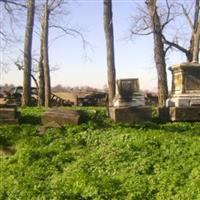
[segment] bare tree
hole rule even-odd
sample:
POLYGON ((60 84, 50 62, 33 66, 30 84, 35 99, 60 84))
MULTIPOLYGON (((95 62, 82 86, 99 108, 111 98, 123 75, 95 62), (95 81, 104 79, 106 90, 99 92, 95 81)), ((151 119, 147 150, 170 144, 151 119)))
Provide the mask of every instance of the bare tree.
MULTIPOLYGON (((38 95, 39 93, 38 98, 38 105, 40 106, 44 106, 45 98, 45 94, 44 96, 45 92, 44 87, 45 86, 44 77, 44 69, 43 56, 44 58, 43 53, 43 38, 41 35, 40 48, 40 55, 38 67, 39 69, 39 86, 38 95)), ((44 26, 42 22, 42 24, 42 31, 43 33, 43 28, 44 26)))
POLYGON ((199 25, 200 27, 199 12, 199 0, 194 0, 196 1, 195 6, 194 17, 193 21, 190 15, 190 10, 185 8, 185 2, 173 2, 169 3, 169 0, 161 1, 166 5, 162 7, 160 6, 158 10, 157 0, 146 0, 147 9, 144 9, 144 7, 138 7, 139 15, 133 17, 133 25, 131 31, 132 35, 146 35, 153 34, 154 38, 154 57, 155 59, 158 78, 158 88, 159 104, 160 106, 164 105, 164 99, 167 98, 167 81, 166 69, 165 58, 166 60, 166 55, 169 49, 176 49, 185 54, 186 57, 189 62, 193 61, 198 63, 199 59, 199 50, 200 30, 199 25), (183 19, 183 15, 185 16, 191 28, 191 38, 189 38, 190 43, 189 48, 184 46, 184 44, 180 45, 180 35, 176 35, 171 39, 169 39, 168 31, 167 31, 172 23, 179 19, 183 19), (182 9, 179 13, 178 7, 182 9), (162 65, 162 68, 159 67, 158 65, 162 65))
POLYGON ((166 100, 168 96, 167 78, 166 71, 165 54, 164 45, 162 39, 162 26, 160 20, 160 18, 158 14, 156 4, 156 0, 147 0, 146 2, 148 9, 151 21, 151 28, 153 33, 154 43, 154 57, 156 65, 158 81, 158 94, 159 106, 164 108, 166 100))
POLYGON ((113 26, 112 7, 112 0, 104 0, 104 29, 106 42, 107 52, 107 70, 108 84, 109 102, 109 106, 113 105, 112 104, 113 99, 115 95, 115 82, 116 76, 115 67, 114 48, 114 41, 113 26))
POLYGON ((193 24, 192 31, 192 40, 190 49, 192 50, 192 61, 195 62, 199 62, 200 43, 200 1, 198 0, 196 0, 195 7, 195 11, 193 24))
MULTIPOLYGON (((200 36, 200 2, 199 0, 195 0, 194 13, 194 17, 192 21, 192 16, 191 18, 190 13, 186 8, 184 4, 185 3, 178 3, 177 5, 181 7, 182 11, 182 13, 181 14, 185 16, 190 28, 191 28, 191 32, 190 43, 189 47, 185 47, 182 45, 180 45, 180 41, 177 38, 176 36, 174 41, 170 41, 164 33, 162 35, 163 41, 167 46, 168 44, 168 48, 174 48, 180 51, 185 54, 186 57, 188 62, 199 62, 199 56, 200 42, 199 44, 200 36)), ((169 16, 170 14, 170 10, 168 14, 169 16)))
POLYGON ((24 74, 23 89, 24 87, 22 105, 27 106, 29 106, 31 103, 31 72, 32 58, 31 54, 32 46, 32 40, 34 21, 35 4, 35 0, 27 0, 27 18, 25 34, 24 47, 24 74))
POLYGON ((54 41, 59 38, 68 35, 74 37, 78 36, 81 40, 83 47, 84 51, 85 50, 89 43, 85 40, 85 38, 81 32, 76 28, 70 27, 69 24, 63 23, 59 23, 60 20, 55 20, 57 19, 61 19, 58 17, 62 17, 68 15, 69 13, 66 8, 65 5, 67 5, 68 1, 62 0, 46 0, 44 5, 43 14, 41 22, 41 44, 40 49, 39 70, 39 105, 51 106, 50 105, 51 86, 50 81, 49 58, 48 54, 49 48, 49 35, 51 31, 51 29, 56 29, 57 31, 60 35, 56 36, 56 38, 54 38, 54 41), (63 9, 65 9, 64 13, 63 9))
POLYGON ((44 76, 44 83, 45 101, 45 107, 49 107, 50 105, 51 86, 50 81, 49 61, 48 46, 49 27, 49 16, 50 12, 48 2, 49 4, 49 0, 46 0, 45 6, 44 9, 43 23, 42 40, 43 58, 44 76))

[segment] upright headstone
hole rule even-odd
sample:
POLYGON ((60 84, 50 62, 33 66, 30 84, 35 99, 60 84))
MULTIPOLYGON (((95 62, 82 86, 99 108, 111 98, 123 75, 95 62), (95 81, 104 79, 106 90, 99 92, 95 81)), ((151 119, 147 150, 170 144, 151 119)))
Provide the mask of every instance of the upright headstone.
POLYGON ((116 81, 116 95, 113 102, 113 105, 116 107, 135 106, 133 107, 139 106, 143 106, 145 105, 145 101, 144 96, 140 94, 139 89, 139 83, 138 79, 134 78, 136 79, 120 79, 116 81))
POLYGON ((144 97, 140 92, 139 87, 139 83, 138 79, 120 79, 116 81, 116 95, 113 101, 113 106, 110 107, 109 110, 110 117, 115 121, 118 122, 132 123, 151 119, 152 113, 151 115, 151 110, 150 108, 145 106, 145 101, 144 97))
POLYGON ((169 68, 172 73, 172 90, 169 99, 167 99, 166 106, 168 107, 170 120, 175 121, 199 121, 200 119, 200 64, 198 63, 180 63, 182 64, 175 65, 169 68))

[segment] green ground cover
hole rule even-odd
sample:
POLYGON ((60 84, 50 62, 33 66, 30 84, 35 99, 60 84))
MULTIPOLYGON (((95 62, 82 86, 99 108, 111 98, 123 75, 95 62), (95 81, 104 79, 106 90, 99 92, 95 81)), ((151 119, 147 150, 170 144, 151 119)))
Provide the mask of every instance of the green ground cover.
POLYGON ((45 135, 38 135, 37 131, 40 121, 40 116, 43 111, 37 108, 32 108, 28 109, 22 109, 22 117, 20 125, 4 125, 0 126, 0 149, 12 148, 17 151, 12 155, 0 155, 0 200, 69 200, 109 200, 113 199, 126 200, 166 200, 170 199, 175 200, 200 200, 200 123, 169 123, 163 124, 155 122, 148 122, 130 125, 124 124, 116 124, 110 121, 106 116, 105 109, 99 108, 96 113, 93 108, 83 108, 85 115, 85 122, 78 126, 73 126, 67 125, 61 128, 54 128, 48 129, 45 135))

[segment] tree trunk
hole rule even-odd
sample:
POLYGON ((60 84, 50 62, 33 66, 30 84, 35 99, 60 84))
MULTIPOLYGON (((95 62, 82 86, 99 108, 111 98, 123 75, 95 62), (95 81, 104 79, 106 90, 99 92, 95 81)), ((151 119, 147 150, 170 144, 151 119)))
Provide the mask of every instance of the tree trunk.
POLYGON ((199 64, 199 58, 200 44, 200 21, 199 19, 199 23, 197 31, 195 34, 194 39, 193 54, 193 62, 198 62, 199 64))
POLYGON ((43 53, 44 59, 43 57, 44 63, 44 74, 45 96, 45 107, 50 107, 50 98, 51 92, 50 79, 49 62, 48 48, 48 44, 49 26, 49 13, 48 4, 48 0, 46 0, 45 6, 44 17, 44 32, 42 38, 43 36, 43 53))
POLYGON ((200 40, 200 14, 199 16, 200 8, 200 4, 199 0, 196 0, 195 8, 194 21, 193 31, 192 40, 192 45, 193 45, 191 49, 192 49, 192 61, 195 62, 199 62, 199 56, 200 40))
POLYGON ((32 46, 32 40, 34 21, 35 2, 35 0, 27 0, 27 17, 25 34, 24 49, 24 71, 23 86, 23 90, 22 105, 25 106, 30 106, 31 104, 31 72, 32 58, 31 54, 32 46))
POLYGON ((44 60, 43 51, 43 45, 44 41, 43 43, 44 26, 44 16, 43 18, 42 25, 41 29, 42 27, 41 36, 40 52, 39 68, 39 84, 38 99, 38 105, 40 106, 44 106, 45 98, 45 92, 44 87, 45 89, 44 74, 44 62, 43 58, 44 60))
POLYGON ((113 105, 112 104, 113 99, 115 95, 115 83, 116 75, 115 68, 114 49, 114 41, 113 28, 112 9, 112 0, 104 0, 104 29, 106 42, 107 52, 107 70, 108 84, 109 102, 109 106, 113 105))
POLYGON ((157 12, 156 4, 156 0, 148 0, 146 1, 149 12, 151 19, 152 28, 154 40, 154 57, 156 65, 158 80, 158 95, 159 107, 164 107, 165 105, 166 100, 168 96, 167 78, 166 69, 165 56, 164 45, 162 39, 162 27, 161 25, 159 16, 157 12))

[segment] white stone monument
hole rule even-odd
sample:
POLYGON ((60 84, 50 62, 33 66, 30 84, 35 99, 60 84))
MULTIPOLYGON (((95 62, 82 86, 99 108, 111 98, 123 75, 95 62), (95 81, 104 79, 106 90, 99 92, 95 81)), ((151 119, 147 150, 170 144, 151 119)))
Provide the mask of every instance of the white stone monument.
POLYGON ((139 91, 139 83, 138 79, 134 78, 136 79, 120 79, 116 81, 116 95, 113 101, 113 106, 116 107, 137 106, 143 106, 145 105, 145 101, 144 97, 139 91))
POLYGON ((170 97, 166 100, 166 105, 169 109, 169 116, 172 121, 199 121, 200 119, 200 64, 198 63, 182 63, 173 66, 169 68, 172 73, 172 89, 170 97))
POLYGON ((145 101, 144 96, 140 93, 139 88, 139 83, 138 79, 134 78, 130 79, 120 79, 116 81, 116 95, 113 101, 113 106, 109 108, 110 117, 115 121, 118 122, 122 122, 129 123, 142 121, 151 119, 152 115, 151 108, 145 106, 145 101))

